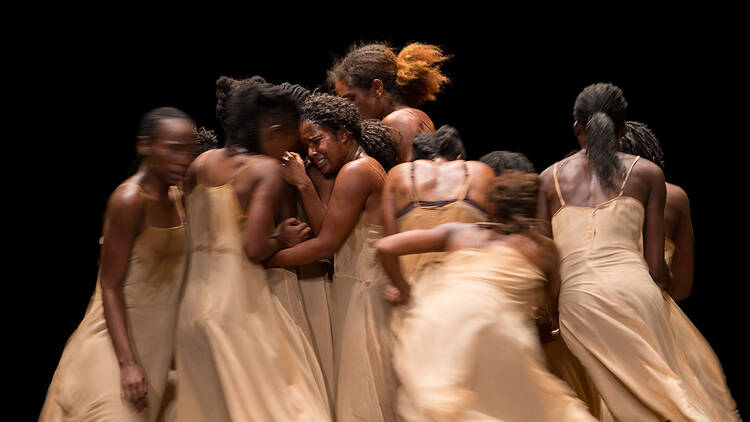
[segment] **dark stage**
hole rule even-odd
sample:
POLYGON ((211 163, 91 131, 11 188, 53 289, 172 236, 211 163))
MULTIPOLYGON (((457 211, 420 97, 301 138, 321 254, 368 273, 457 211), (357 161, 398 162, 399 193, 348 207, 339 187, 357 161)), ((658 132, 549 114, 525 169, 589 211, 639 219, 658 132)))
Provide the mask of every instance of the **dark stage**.
POLYGON ((342 56, 353 41, 387 40, 398 49, 411 40, 437 44, 453 56, 443 68, 452 81, 436 101, 423 106, 437 126, 450 123, 460 131, 471 160, 496 149, 524 152, 540 172, 578 146, 572 132, 574 99, 584 86, 596 82, 611 82, 621 87, 629 103, 628 119, 647 123, 662 143, 665 155, 667 181, 682 186, 690 197, 695 235, 695 282, 692 296, 680 305, 713 347, 724 368, 728 383, 741 412, 746 405, 743 375, 748 373, 743 343, 747 330, 744 249, 744 207, 740 201, 748 190, 747 163, 737 145, 745 142, 746 118, 736 119, 736 107, 747 102, 737 87, 745 82, 737 76, 735 53, 723 48, 733 42, 732 34, 708 35, 694 29, 586 40, 572 28, 558 28, 538 40, 531 31, 469 33, 451 30, 355 30, 326 35, 300 30, 285 38, 276 38, 273 32, 237 33, 226 39, 195 31, 183 38, 177 34, 114 38, 103 44, 76 32, 40 58, 39 92, 27 138, 43 148, 23 147, 34 160, 25 172, 34 180, 23 190, 34 212, 18 209, 34 228, 27 248, 29 292, 21 299, 36 318, 27 359, 29 411, 36 418, 66 340, 79 324, 95 286, 102 216, 110 191, 130 174, 135 153, 135 133, 140 116, 156 106, 175 106, 189 113, 199 126, 220 130, 214 114, 216 79, 221 75, 248 77, 258 73, 274 84, 286 81, 312 88, 321 87, 334 56, 342 56))

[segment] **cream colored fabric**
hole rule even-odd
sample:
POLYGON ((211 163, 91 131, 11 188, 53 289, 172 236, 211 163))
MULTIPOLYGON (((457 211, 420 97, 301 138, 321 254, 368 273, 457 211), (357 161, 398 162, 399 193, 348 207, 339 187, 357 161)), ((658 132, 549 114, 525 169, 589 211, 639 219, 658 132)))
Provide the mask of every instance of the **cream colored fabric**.
POLYGON ((303 298, 306 315, 310 325, 313 341, 326 382, 330 400, 333 404, 335 397, 334 390, 334 360, 332 326, 331 307, 331 299, 332 279, 321 270, 322 262, 298 267, 299 283, 303 298))
POLYGON ((374 243, 383 236, 381 226, 365 224, 360 220, 334 256, 334 272, 332 288, 334 352, 336 379, 336 417, 339 422, 360 420, 370 422, 395 421, 395 408, 394 404, 396 383, 391 364, 391 343, 388 325, 391 306, 383 299, 384 288, 388 280, 375 254, 374 243))
POLYGON ((532 314, 532 307, 542 304, 545 279, 543 273, 515 250, 505 247, 497 247, 486 250, 465 249, 443 256, 443 262, 426 269, 415 287, 414 304, 407 311, 399 339, 394 350, 394 364, 401 383, 398 399, 399 415, 406 421, 591 421, 595 420, 564 382, 547 371, 532 314))
POLYGON ((128 402, 121 398, 120 369, 104 316, 100 281, 97 280, 95 290, 82 321, 66 345, 49 389, 39 421, 152 421, 156 418, 167 381, 167 375, 173 360, 175 327, 179 293, 185 275, 186 237, 184 227, 161 228, 148 225, 135 239, 131 252, 127 274, 123 284, 129 336, 136 359, 146 373, 148 381, 148 410, 139 415, 128 402))
POLYGON ((302 293, 296 272, 286 268, 268 268, 266 272, 269 284, 273 293, 293 320, 302 334, 306 337, 307 341, 312 345, 312 336, 310 327, 305 310, 302 293))
POLYGON ((671 272, 671 269, 674 257, 675 249, 675 245, 671 238, 666 237, 665 240, 665 261, 671 272))
POLYGON ((578 360, 570 351, 560 336, 558 334, 555 339, 542 345, 548 370, 554 375, 566 382, 576 395, 580 399, 586 404, 591 414, 601 420, 603 415, 607 412, 599 394, 593 382, 583 367, 578 360))
MULTIPOLYGON (((431 229, 443 224, 452 222, 473 223, 487 221, 487 215, 476 207, 462 200, 438 206, 416 206, 397 219, 397 224, 399 232, 422 229, 431 229)), ((399 258, 402 271, 407 281, 413 284, 418 277, 420 270, 431 263, 439 261, 446 253, 440 252, 404 255, 399 258)))
POLYGON ((242 241, 243 218, 235 193, 230 184, 214 187, 198 184, 187 199, 187 211, 192 245, 191 266, 183 297, 177 332, 176 368, 178 375, 177 418, 180 422, 201 421, 330 421, 331 417, 322 374, 312 347, 276 297, 271 294, 265 270, 258 264, 250 261, 245 254, 242 241))
POLYGON ((560 251, 562 284, 559 304, 561 333, 565 342, 587 370, 610 411, 618 421, 733 421, 739 419, 734 402, 727 388, 721 366, 711 348, 674 302, 652 280, 640 247, 645 212, 641 201, 624 195, 620 195, 595 207, 581 207, 565 205, 552 217, 552 227, 555 241, 560 251))

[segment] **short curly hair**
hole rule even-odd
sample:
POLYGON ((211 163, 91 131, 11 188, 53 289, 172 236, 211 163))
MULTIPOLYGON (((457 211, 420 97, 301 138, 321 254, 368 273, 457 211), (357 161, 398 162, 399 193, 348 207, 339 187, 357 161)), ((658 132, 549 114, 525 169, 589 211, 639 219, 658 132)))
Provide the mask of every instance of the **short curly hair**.
POLYGON ((514 170, 507 170, 494 178, 487 189, 487 200, 492 206, 491 220, 503 226, 506 233, 517 233, 531 229, 537 221, 536 216, 539 188, 539 178, 537 174, 514 170))
POLYGON ((341 97, 320 93, 309 95, 302 105, 300 120, 313 122, 326 127, 335 132, 342 128, 347 130, 359 144, 361 142, 362 132, 361 128, 360 115, 356 107, 348 100, 341 97))

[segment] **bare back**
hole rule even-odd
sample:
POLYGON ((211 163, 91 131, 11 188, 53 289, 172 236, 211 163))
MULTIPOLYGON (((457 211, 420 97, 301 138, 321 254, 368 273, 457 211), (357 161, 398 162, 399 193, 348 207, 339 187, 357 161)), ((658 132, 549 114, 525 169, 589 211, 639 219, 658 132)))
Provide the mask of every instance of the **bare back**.
POLYGON ((398 232, 396 220, 414 208, 424 204, 431 204, 437 206, 455 201, 462 200, 484 213, 487 208, 486 193, 487 187, 495 175, 492 169, 485 164, 477 161, 467 161, 461 160, 443 161, 418 160, 413 162, 400 164, 392 169, 388 174, 383 194, 383 210, 386 233, 391 234, 398 232))
POLYGON ((411 161, 413 156, 413 151, 412 142, 415 136, 420 133, 430 133, 435 131, 434 124, 427 114, 420 110, 409 107, 405 107, 394 111, 389 114, 382 119, 382 123, 388 127, 392 139, 397 146, 400 162, 406 162, 411 161))

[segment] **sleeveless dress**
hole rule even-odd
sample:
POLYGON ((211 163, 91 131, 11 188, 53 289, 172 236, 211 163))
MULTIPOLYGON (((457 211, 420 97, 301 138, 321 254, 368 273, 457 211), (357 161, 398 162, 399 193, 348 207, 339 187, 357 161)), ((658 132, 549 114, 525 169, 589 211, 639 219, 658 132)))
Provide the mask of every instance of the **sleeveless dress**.
POLYGON ((735 403, 728 390, 720 363, 710 346, 670 297, 658 287, 651 277, 639 243, 643 229, 645 210, 640 200, 622 194, 637 157, 628 171, 617 196, 594 207, 571 206, 565 203, 557 179, 557 163, 552 173, 562 207, 552 217, 553 236, 561 254, 561 291, 559 301, 560 329, 565 342, 587 370, 611 413, 619 421, 739 421, 735 403))
POLYGON ((187 198, 187 210, 192 247, 190 273, 184 289, 177 331, 176 361, 178 380, 176 417, 180 422, 187 421, 330 421, 331 417, 323 379, 314 351, 279 301, 271 293, 264 268, 248 259, 243 248, 242 229, 245 219, 232 184, 237 175, 253 162, 253 158, 235 174, 227 184, 213 187, 202 183, 201 166, 206 153, 196 160, 197 185, 187 198))
MULTIPOLYGON (((399 232, 420 229, 431 229, 446 223, 453 222, 474 223, 487 220, 487 215, 477 204, 468 198, 468 194, 471 183, 471 178, 468 167, 464 161, 465 180, 456 199, 441 201, 422 201, 418 199, 415 178, 415 166, 413 161, 410 166, 411 182, 411 202, 397 214, 397 224, 399 232)), ((422 269, 431 263, 439 261, 445 254, 444 252, 425 253, 406 255, 399 258, 401 267, 407 281, 413 285, 422 269)))
POLYGON ((532 314, 532 307, 543 304, 545 275, 517 250, 504 246, 496 246, 486 249, 463 249, 445 255, 435 270, 431 279, 419 282, 432 285, 424 295, 413 297, 414 303, 406 315, 399 339, 394 348, 394 366, 401 382, 398 399, 399 416, 409 422, 475 421, 536 422, 594 421, 583 402, 577 399, 565 383, 547 371, 532 314))
MULTIPOLYGON (((332 282, 330 275, 330 258, 311 264, 302 265, 296 267, 298 279, 306 316, 309 324, 312 342, 318 357, 319 362, 325 378, 327 389, 331 403, 334 404, 334 362, 331 308, 332 304, 331 294, 332 282)), ((298 201, 298 220, 309 222, 301 203, 298 201)))
MULTIPOLYGON (((377 258, 374 243, 383 236, 383 226, 363 223, 361 216, 354 228, 342 245, 334 254, 334 271, 332 288, 334 352, 336 379, 336 419, 341 422, 348 421, 386 422, 395 421, 395 396, 396 382, 391 363, 391 340, 388 328, 391 306, 384 298, 384 290, 389 280, 377 258)), ((384 180, 384 171, 370 164, 375 172, 384 180)))
MULTIPOLYGON (((137 414, 132 405, 121 396, 120 369, 104 315, 100 274, 97 280, 95 290, 82 321, 67 343, 51 383, 39 421, 152 421, 156 418, 167 381, 167 375, 173 361, 175 328, 179 296, 185 273, 187 241, 184 225, 166 228, 151 226, 148 210, 146 210, 146 229, 135 238, 130 255, 127 273, 123 286, 129 336, 135 358, 146 374, 148 382, 148 409, 141 414, 137 414)), ((170 193, 181 216, 182 214, 178 190, 173 186, 170 193)), ((131 184, 141 187, 134 183, 124 183, 118 188, 131 184)))

